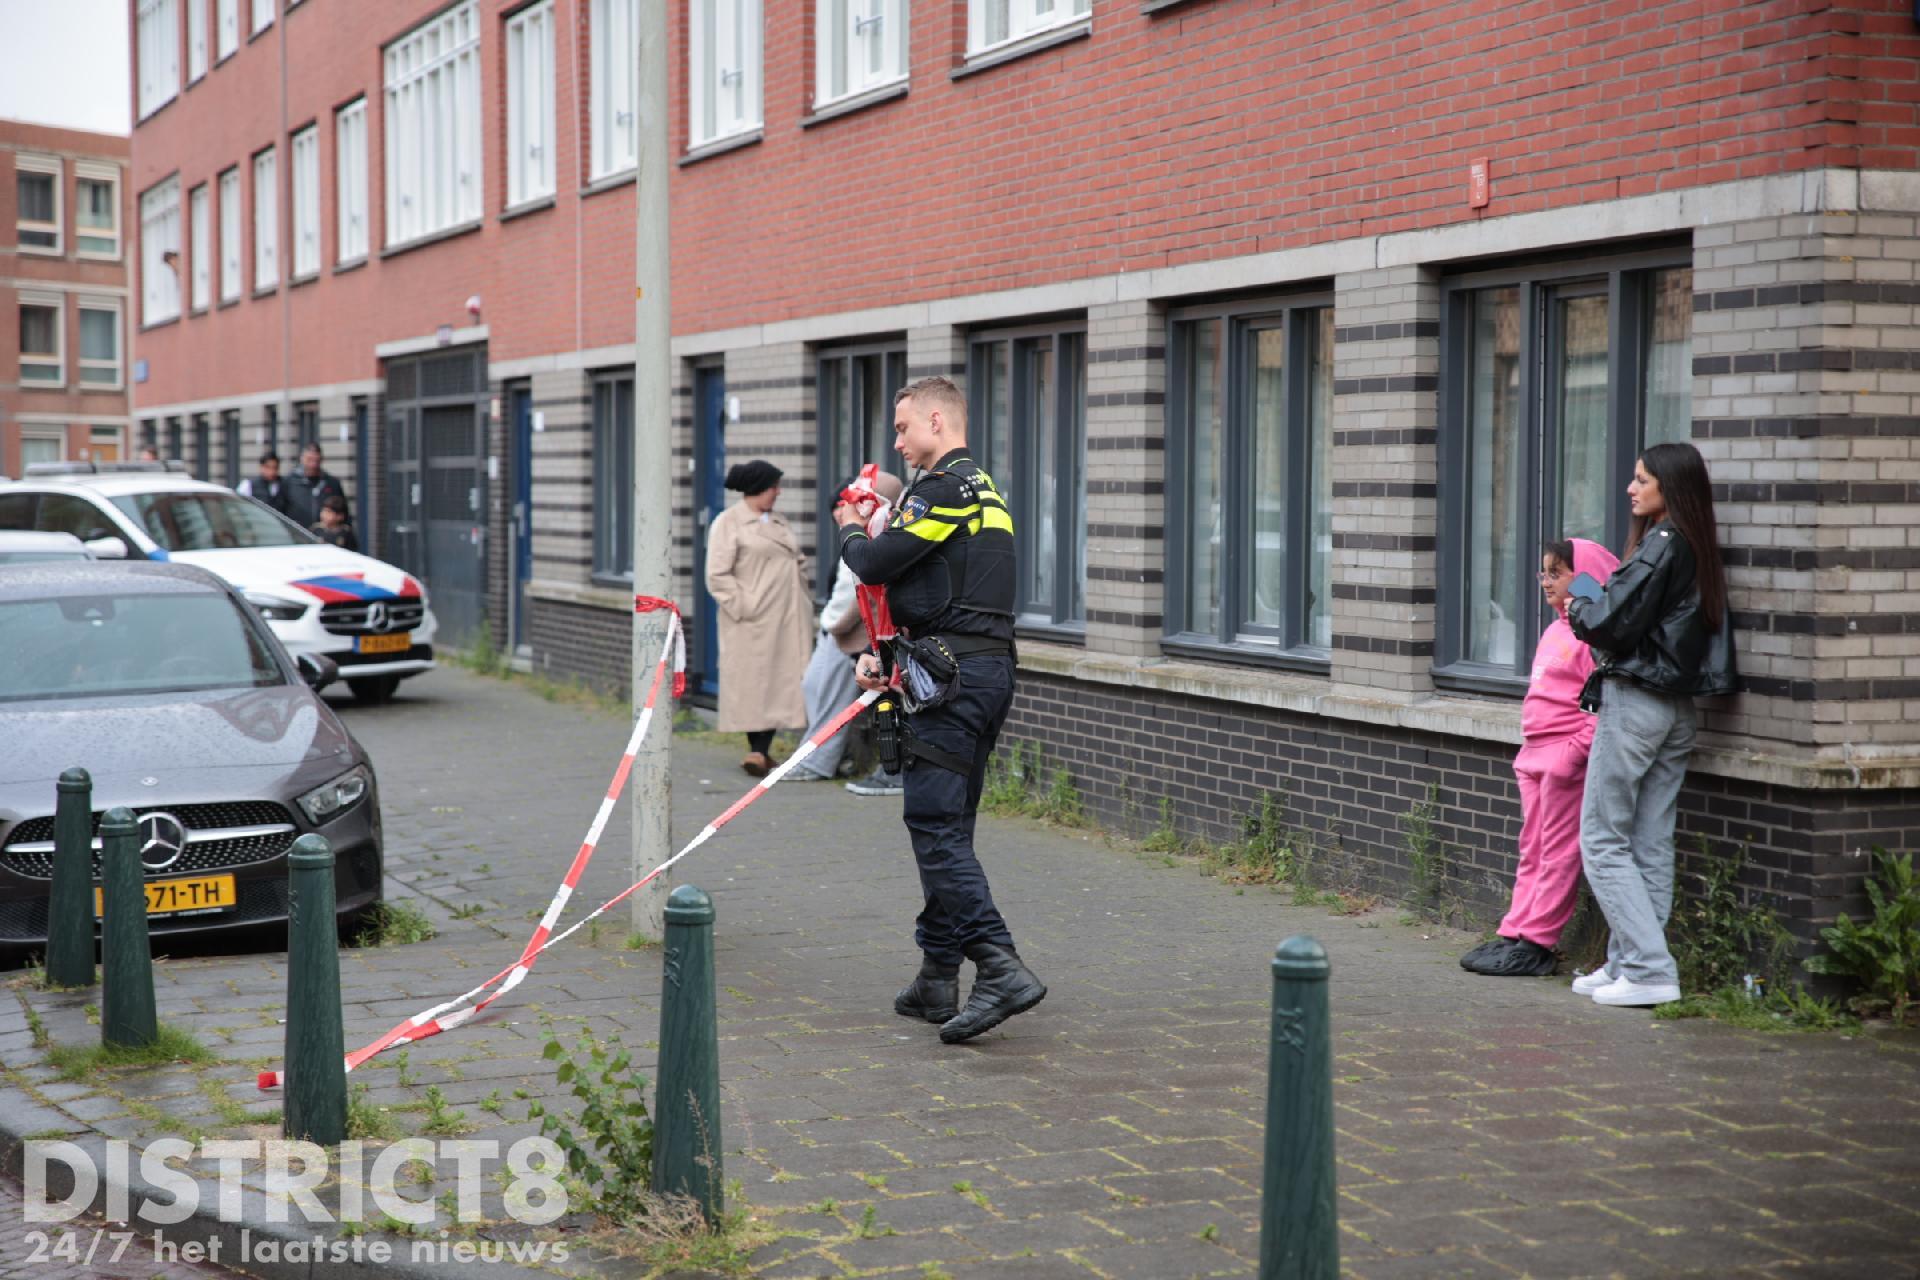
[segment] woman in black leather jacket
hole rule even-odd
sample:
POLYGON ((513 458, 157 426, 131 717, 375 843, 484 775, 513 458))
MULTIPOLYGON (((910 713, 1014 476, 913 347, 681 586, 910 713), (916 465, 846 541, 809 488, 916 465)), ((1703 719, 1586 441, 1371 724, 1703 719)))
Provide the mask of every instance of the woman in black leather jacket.
POLYGON ((1588 883, 1610 926, 1607 963, 1573 985, 1602 1005, 1645 1007, 1680 999, 1677 966, 1663 936, 1673 897, 1675 808, 1696 734, 1693 697, 1732 693, 1736 687, 1725 584, 1707 470, 1699 452, 1689 444, 1665 443, 1650 446, 1639 459, 1628 491, 1633 513, 1627 556, 1599 593, 1570 600, 1566 616, 1575 635, 1593 648, 1596 665, 1582 704, 1600 712, 1589 762, 1581 825, 1583 863, 1588 883))

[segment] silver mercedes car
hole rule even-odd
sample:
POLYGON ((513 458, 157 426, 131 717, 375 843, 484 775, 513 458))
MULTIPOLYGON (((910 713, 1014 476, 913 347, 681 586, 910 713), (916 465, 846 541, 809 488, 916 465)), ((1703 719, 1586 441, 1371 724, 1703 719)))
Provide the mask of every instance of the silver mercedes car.
POLYGON ((283 931, 288 913, 287 850, 301 833, 325 835, 336 854, 337 911, 343 933, 383 898, 382 844, 377 788, 370 759, 317 692, 338 673, 324 657, 292 659, 260 618, 219 577, 193 566, 155 562, 72 561, 10 566, 0 573, 0 963, 19 964, 46 947, 58 776, 76 765, 91 774, 96 884, 99 871, 98 823, 105 809, 126 805, 136 813, 151 932, 157 947, 184 934, 283 931))

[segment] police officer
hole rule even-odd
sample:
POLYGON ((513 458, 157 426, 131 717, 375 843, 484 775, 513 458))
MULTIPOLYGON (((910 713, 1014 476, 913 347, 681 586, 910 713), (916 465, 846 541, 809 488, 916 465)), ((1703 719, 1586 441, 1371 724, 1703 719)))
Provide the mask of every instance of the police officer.
MULTIPOLYGON (((885 586, 891 615, 910 644, 894 646, 897 661, 922 651, 937 678, 945 658, 957 668, 931 702, 909 715, 904 810, 925 898, 915 937, 924 957, 918 976, 895 998, 896 1013, 937 1023, 946 1044, 969 1039, 1040 1003, 1047 989, 1020 959, 973 848, 975 819, 989 760, 1011 704, 1014 672, 1013 611, 1016 584, 1012 519, 993 483, 967 453, 967 402, 950 379, 930 376, 904 387, 895 399, 895 450, 922 475, 905 493, 887 529, 869 538, 856 511, 845 503, 835 509, 843 559, 864 584, 885 586), (958 1007, 958 974, 962 958, 975 962, 975 980, 964 1008, 958 1007)), ((860 658, 856 677, 865 689, 885 687, 881 658, 868 653, 860 658)))

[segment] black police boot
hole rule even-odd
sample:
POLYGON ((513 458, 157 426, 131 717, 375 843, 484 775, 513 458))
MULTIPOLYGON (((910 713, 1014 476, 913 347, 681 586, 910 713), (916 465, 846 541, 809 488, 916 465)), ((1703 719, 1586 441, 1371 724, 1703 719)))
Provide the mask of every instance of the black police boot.
POLYGON ((965 954, 976 964, 976 976, 965 1009, 941 1027, 940 1039, 950 1044, 968 1040, 1037 1005, 1047 995, 1047 989, 1012 949, 988 943, 977 943, 965 947, 965 954))
POLYGON ((895 1012, 903 1016, 941 1024, 953 1019, 958 1011, 958 965, 949 966, 938 964, 930 958, 924 958, 920 970, 914 981, 896 995, 895 1012))

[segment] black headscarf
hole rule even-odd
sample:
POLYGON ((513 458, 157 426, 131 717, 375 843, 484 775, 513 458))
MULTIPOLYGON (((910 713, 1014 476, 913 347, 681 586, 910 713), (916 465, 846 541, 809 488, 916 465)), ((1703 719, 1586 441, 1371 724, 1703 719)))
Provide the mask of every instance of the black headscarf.
POLYGON ((748 462, 735 464, 730 469, 725 480, 725 488, 740 491, 743 495, 751 497, 779 484, 783 475, 783 471, 766 461, 757 459, 748 462))

